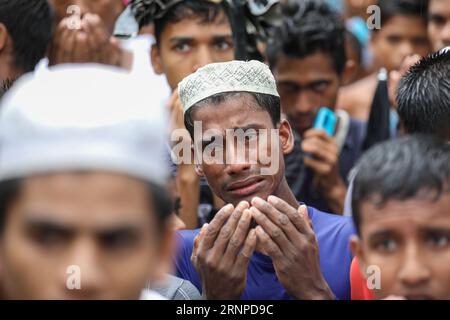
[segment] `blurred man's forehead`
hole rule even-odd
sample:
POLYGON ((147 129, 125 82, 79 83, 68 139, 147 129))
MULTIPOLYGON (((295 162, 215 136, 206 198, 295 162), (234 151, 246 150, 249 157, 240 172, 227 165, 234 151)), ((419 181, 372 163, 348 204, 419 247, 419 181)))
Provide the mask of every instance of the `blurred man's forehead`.
POLYGON ((162 32, 162 34, 167 36, 169 40, 175 37, 181 37, 186 38, 199 37, 198 31, 202 30, 203 32, 208 31, 203 35, 211 37, 213 36, 217 37, 232 36, 232 31, 231 26, 225 14, 221 13, 214 21, 204 21, 199 18, 193 19, 185 18, 175 22, 171 22, 167 24, 162 32))
POLYGON ((361 207, 361 229, 363 234, 371 233, 377 230, 383 229, 390 230, 401 230, 407 228, 411 229, 430 228, 442 226, 450 227, 450 214, 448 210, 450 203, 450 194, 441 195, 437 200, 431 196, 414 198, 407 200, 389 200, 382 204, 376 204, 375 201, 363 201, 361 207))

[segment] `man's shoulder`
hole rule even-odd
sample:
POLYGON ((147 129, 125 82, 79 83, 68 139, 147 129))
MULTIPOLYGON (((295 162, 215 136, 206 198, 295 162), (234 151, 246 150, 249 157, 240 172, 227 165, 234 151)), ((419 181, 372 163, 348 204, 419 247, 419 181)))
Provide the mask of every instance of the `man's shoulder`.
POLYGON ((185 244, 191 244, 193 245, 195 238, 199 233, 200 231, 200 229, 195 229, 193 230, 182 230, 177 232, 177 237, 179 242, 181 242, 185 244))
POLYGON ((308 211, 312 221, 314 229, 316 233, 332 233, 341 236, 345 238, 349 237, 355 233, 354 225, 351 217, 346 217, 329 213, 323 212, 319 210, 312 207, 308 207, 308 211))

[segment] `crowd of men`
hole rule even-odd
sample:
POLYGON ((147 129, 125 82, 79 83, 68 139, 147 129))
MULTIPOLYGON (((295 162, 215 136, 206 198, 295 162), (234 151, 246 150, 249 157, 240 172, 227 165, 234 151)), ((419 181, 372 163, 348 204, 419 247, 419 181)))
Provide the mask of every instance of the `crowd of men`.
POLYGON ((450 0, 312 0, 248 1, 218 0, 0 0, 0 299, 46 299, 297 300, 450 299, 450 0))

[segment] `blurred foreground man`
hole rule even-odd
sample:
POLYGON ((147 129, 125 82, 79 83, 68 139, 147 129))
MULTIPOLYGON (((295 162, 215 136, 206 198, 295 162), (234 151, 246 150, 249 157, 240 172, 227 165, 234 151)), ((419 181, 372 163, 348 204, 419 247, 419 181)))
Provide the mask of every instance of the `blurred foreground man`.
MULTIPOLYGON (((0 156, 0 273, 1 294, 8 299, 138 299, 147 281, 153 281, 164 272, 163 267, 171 256, 172 236, 170 197, 166 194, 166 180, 167 172, 163 155, 165 148, 163 132, 165 124, 163 113, 148 106, 149 97, 144 84, 137 82, 133 77, 118 70, 89 65, 85 66, 61 66, 39 76, 31 75, 19 81, 2 103, 0 118, 0 138, 2 145, 0 156)), ((155 298, 155 294, 147 292, 145 298, 155 298)))

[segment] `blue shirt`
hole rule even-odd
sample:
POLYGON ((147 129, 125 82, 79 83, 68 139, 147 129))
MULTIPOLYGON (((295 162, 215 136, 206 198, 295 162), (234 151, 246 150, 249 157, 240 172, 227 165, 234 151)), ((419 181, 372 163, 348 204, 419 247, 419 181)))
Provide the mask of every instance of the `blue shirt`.
MULTIPOLYGON (((324 277, 333 292, 338 299, 350 299, 350 268, 352 257, 349 246, 349 239, 354 233, 353 223, 350 218, 324 213, 308 206, 308 212, 314 228, 318 242, 321 268, 324 277)), ((249 264, 247 276, 247 285, 241 297, 244 300, 284 300, 293 299, 287 293, 278 280, 271 259, 260 253, 255 253, 252 257, 249 264)), ((198 275, 190 260, 192 252, 194 240, 200 230, 187 230, 178 233, 179 249, 176 265, 177 276, 193 283, 201 293, 202 288, 198 275)))
MULTIPOLYGON (((332 211, 329 207, 327 202, 314 187, 314 172, 310 169, 305 167, 303 163, 303 152, 301 148, 301 138, 295 133, 294 148, 292 152, 285 156, 285 176, 290 187, 296 198, 309 205, 322 211, 328 212, 332 211)), ((359 158, 362 154, 362 147, 366 132, 366 124, 350 118, 350 123, 349 130, 345 139, 343 147, 339 156, 339 168, 340 174, 344 182, 348 184, 347 178, 349 173, 356 163, 359 158)))

